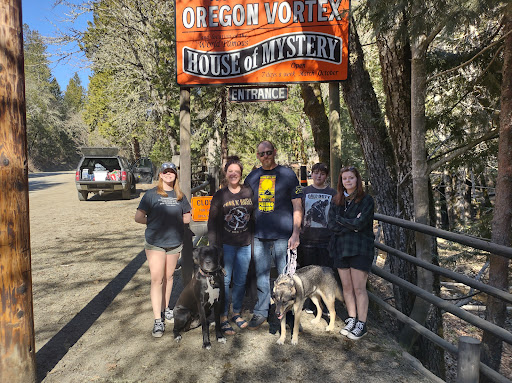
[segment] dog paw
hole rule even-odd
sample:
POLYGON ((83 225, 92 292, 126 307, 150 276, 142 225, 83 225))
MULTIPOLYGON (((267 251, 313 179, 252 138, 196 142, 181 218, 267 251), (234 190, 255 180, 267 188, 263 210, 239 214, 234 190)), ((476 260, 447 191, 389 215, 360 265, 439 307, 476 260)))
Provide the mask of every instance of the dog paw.
POLYGON ((181 341, 182 337, 183 336, 179 335, 175 337, 174 340, 178 343, 181 341))
POLYGON ((329 332, 333 330, 334 328, 334 326, 332 326, 328 325, 327 327, 326 325, 325 331, 329 332))
POLYGON ((293 339, 292 337, 291 344, 295 346, 296 345, 298 344, 298 339, 293 339))
POLYGON ((285 344, 284 343, 284 339, 279 338, 276 342, 276 344, 281 345, 285 344))
POLYGON ((205 343, 204 345, 203 343, 203 348, 207 350, 210 350, 211 348, 211 343, 205 343))
POLYGON ((220 337, 222 338, 218 338, 217 341, 220 343, 226 344, 226 338, 224 337, 220 337))

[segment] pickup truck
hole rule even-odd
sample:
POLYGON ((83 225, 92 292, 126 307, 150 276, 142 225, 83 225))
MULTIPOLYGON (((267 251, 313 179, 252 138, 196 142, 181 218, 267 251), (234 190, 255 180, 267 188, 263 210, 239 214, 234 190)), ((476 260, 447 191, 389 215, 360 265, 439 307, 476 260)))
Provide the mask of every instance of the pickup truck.
POLYGON ((81 201, 86 201, 88 197, 89 193, 104 194, 104 193, 121 192, 122 199, 130 199, 131 193, 136 192, 135 179, 127 159, 119 155, 119 148, 114 148, 81 147, 82 156, 80 160, 76 171, 75 182, 78 193, 78 199, 81 201))

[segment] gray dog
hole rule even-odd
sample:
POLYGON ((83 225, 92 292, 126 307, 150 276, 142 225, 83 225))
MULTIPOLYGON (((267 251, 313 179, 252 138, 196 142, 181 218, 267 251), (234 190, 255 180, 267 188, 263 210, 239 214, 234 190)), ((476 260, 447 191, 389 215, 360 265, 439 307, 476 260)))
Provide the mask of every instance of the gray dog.
POLYGON ((314 265, 299 268, 292 277, 288 275, 280 275, 274 283, 273 294, 273 299, 276 305, 276 314, 281 323, 281 335, 276 344, 284 344, 286 333, 286 312, 293 308, 295 316, 291 343, 295 346, 298 342, 299 326, 303 305, 306 299, 310 298, 317 308, 317 316, 310 322, 319 324, 323 310, 320 306, 320 298, 324 303, 329 311, 330 317, 329 325, 326 327, 326 331, 333 331, 336 316, 335 307, 335 298, 343 302, 342 291, 334 275, 334 271, 330 268, 314 265))

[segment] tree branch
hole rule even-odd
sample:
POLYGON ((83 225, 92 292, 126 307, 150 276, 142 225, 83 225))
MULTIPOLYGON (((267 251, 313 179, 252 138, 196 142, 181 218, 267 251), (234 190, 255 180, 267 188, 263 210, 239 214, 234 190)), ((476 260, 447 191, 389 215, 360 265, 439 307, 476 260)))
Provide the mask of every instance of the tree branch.
POLYGON ((461 64, 456 67, 440 72, 426 79, 427 82, 444 75, 455 71, 470 64, 472 62, 478 57, 491 48, 499 43, 504 39, 510 34, 512 33, 512 31, 510 31, 504 35, 499 39, 493 43, 484 48, 470 59, 467 61, 461 64))
POLYGON ((454 158, 464 153, 468 150, 485 141, 499 137, 498 136, 499 130, 500 129, 496 128, 484 134, 483 136, 452 150, 433 158, 429 162, 428 171, 429 173, 437 169, 454 158))

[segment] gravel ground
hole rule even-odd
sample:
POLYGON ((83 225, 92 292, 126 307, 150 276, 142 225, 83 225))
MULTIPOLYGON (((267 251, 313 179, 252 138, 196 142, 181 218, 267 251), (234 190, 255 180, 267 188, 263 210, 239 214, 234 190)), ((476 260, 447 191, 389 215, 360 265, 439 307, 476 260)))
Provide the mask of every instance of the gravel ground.
MULTIPOLYGON (((119 195, 94 196, 85 202, 79 202, 74 184, 74 172, 32 173, 29 178, 33 291, 38 378, 42 382, 143 382, 169 381, 190 382, 242 382, 253 383, 271 380, 301 382, 431 382, 436 380, 402 356, 401 348, 370 318, 368 336, 356 343, 338 334, 343 321, 337 317, 335 332, 324 332, 325 322, 317 326, 311 324, 312 315, 304 314, 302 318, 303 329, 297 346, 291 346, 289 338, 284 346, 276 345, 277 335, 271 333, 275 323, 265 324, 257 331, 240 330, 224 344, 213 342, 211 351, 202 350, 201 329, 196 329, 184 334, 180 345, 173 341, 171 323, 162 338, 154 339, 151 334, 153 320, 149 295, 150 279, 143 248, 143 226, 135 223, 133 217, 141 196, 151 185, 138 185, 136 194, 129 200, 121 200, 119 195)), ((176 299, 181 288, 181 275, 178 271, 175 276, 175 288, 172 299, 176 299)), ((336 309, 340 317, 346 316, 340 304, 336 309)), ((248 320, 251 314, 247 309, 243 316, 248 320)))

